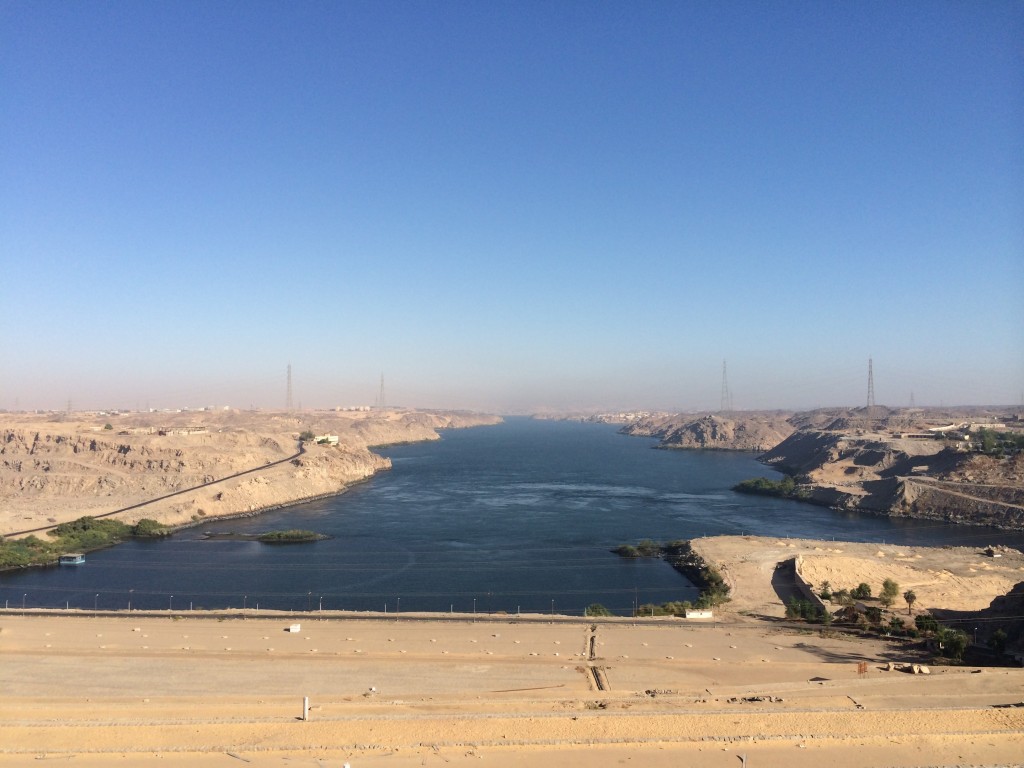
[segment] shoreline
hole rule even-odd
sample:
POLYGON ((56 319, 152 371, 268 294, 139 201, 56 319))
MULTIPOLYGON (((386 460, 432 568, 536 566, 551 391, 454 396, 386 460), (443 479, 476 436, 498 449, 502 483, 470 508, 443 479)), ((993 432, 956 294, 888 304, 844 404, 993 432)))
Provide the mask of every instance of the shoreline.
POLYGON ((277 503, 248 511, 228 513, 221 515, 207 515, 197 520, 193 520, 171 527, 172 533, 179 531, 198 527, 209 522, 219 522, 227 520, 259 517, 264 514, 289 508, 312 502, 344 495, 351 488, 364 483, 372 481, 380 472, 390 471, 391 467, 383 467, 374 470, 372 474, 364 478, 347 483, 342 489, 336 491, 318 494, 285 502, 277 503))
MULTIPOLYGON (((343 495, 352 487, 373 480, 381 471, 390 471, 391 467, 382 467, 374 470, 371 475, 348 483, 340 490, 311 496, 247 511, 226 513, 221 515, 207 515, 197 520, 193 520, 167 527, 168 531, 167 536, 171 536, 180 531, 199 527, 207 523, 258 517, 264 514, 289 508, 316 501, 343 495)), ((16 566, 0 567, 0 575, 37 568, 59 567, 59 558, 43 562, 16 566)), ((93 548, 81 548, 81 554, 87 554, 115 547, 127 540, 118 540, 93 548)), ((99 519, 110 517, 116 519, 115 515, 119 514, 124 510, 119 510, 115 512, 92 516, 99 519)), ((34 531, 6 535, 34 535, 34 531)), ((36 530, 48 531, 57 528, 56 524, 48 528, 36 530)), ((194 489, 189 489, 181 493, 187 493, 194 489)), ((0 534, 0 540, 6 537, 0 534)), ((154 537, 140 537, 150 539, 154 537)))

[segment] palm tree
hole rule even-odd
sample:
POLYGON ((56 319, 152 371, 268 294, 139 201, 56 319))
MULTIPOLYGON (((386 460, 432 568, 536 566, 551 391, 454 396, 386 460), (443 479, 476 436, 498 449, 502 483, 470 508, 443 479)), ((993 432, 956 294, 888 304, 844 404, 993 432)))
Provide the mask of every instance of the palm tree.
POLYGON ((912 615, 912 607, 917 598, 916 594, 912 590, 908 590, 902 594, 908 605, 908 615, 912 615))

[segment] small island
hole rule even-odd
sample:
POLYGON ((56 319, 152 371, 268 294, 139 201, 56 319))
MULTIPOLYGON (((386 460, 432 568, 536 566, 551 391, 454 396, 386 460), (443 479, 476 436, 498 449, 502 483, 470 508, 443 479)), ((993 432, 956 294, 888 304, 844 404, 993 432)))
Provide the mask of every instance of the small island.
POLYGON ((327 535, 307 530, 295 529, 280 531, 273 531, 260 534, 256 536, 256 540, 266 544, 289 544, 313 542, 328 539, 327 535))
POLYGON ((332 538, 327 535, 308 530, 298 529, 270 531, 260 533, 216 532, 205 532, 202 536, 203 540, 220 540, 253 541, 268 544, 291 544, 315 542, 332 538))

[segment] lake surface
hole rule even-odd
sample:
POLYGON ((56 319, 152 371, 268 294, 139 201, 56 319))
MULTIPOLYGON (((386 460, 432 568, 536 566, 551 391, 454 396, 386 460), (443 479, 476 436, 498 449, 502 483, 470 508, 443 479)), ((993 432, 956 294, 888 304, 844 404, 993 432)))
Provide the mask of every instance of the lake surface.
POLYGON ((246 608, 471 612, 548 612, 581 614, 586 606, 599 602, 619 614, 629 614, 634 604, 696 598, 695 588, 661 560, 624 560, 608 550, 646 538, 658 541, 722 534, 747 534, 927 545, 1000 543, 1024 547, 1024 534, 840 512, 791 501, 736 494, 730 487, 751 476, 779 476, 745 453, 652 450, 656 441, 620 435, 609 425, 511 419, 500 426, 444 431, 442 441, 382 449, 394 467, 342 495, 251 518, 212 522, 161 541, 133 541, 88 555, 85 566, 37 569, 0 575, 0 601, 12 607, 142 608, 151 609, 246 608), (201 538, 204 531, 250 533, 289 528, 311 529, 334 538, 310 544, 270 546, 251 541, 201 538))

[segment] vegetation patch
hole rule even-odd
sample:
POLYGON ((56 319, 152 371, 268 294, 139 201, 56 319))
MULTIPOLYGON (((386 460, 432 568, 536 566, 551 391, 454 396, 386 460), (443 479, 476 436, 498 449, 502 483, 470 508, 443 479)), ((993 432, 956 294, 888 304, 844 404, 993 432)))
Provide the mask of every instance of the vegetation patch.
POLYGON ((74 552, 87 552, 111 546, 132 537, 152 538, 171 535, 171 529, 151 519, 142 519, 133 526, 111 518, 98 519, 89 515, 74 521, 63 523, 48 531, 49 541, 31 535, 22 539, 0 539, 0 569, 45 565, 55 563, 62 554, 74 552))
POLYGON ((665 552, 664 546, 649 539, 644 539, 636 545, 625 544, 621 545, 611 550, 622 557, 634 559, 641 558, 661 557, 665 552))
POLYGON ((256 540, 268 544, 288 544, 313 542, 323 540, 328 538, 326 535, 307 530, 297 529, 291 529, 282 531, 273 531, 260 534, 256 536, 256 540))
POLYGON ((803 500, 809 499, 810 495, 808 489, 798 485, 793 477, 787 476, 778 481, 765 478, 754 478, 742 481, 733 487, 733 490, 740 493, 803 500))
POLYGON ((730 588, 721 573, 713 566, 707 563, 694 552, 688 540, 677 540, 664 543, 657 543, 648 539, 633 545, 624 544, 614 548, 613 552, 627 558, 662 557, 702 591, 696 603, 680 602, 665 603, 662 607, 647 605, 637 612, 643 615, 650 614, 650 609, 655 609, 654 615, 682 615, 683 607, 689 608, 708 609, 729 601, 730 588))

